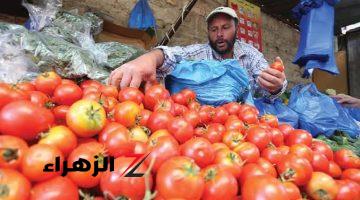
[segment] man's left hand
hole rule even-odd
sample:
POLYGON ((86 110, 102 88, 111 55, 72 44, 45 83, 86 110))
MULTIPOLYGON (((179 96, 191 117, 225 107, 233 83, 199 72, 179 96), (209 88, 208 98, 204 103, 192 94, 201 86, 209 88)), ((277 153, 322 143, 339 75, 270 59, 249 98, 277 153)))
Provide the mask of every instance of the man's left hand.
POLYGON ((286 79, 285 73, 271 68, 267 68, 261 72, 258 78, 258 81, 259 85, 267 90, 272 94, 276 94, 280 92, 283 86, 283 84, 286 79))

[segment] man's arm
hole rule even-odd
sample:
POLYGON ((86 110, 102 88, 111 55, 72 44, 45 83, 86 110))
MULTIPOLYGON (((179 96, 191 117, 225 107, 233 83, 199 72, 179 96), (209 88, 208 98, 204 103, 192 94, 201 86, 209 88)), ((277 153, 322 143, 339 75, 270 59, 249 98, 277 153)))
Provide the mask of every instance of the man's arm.
POLYGON ((123 88, 128 86, 133 87, 139 87, 142 81, 156 81, 156 69, 162 66, 165 57, 161 49, 156 49, 149 52, 133 60, 122 65, 113 71, 111 73, 109 79, 109 84, 119 87, 123 88))

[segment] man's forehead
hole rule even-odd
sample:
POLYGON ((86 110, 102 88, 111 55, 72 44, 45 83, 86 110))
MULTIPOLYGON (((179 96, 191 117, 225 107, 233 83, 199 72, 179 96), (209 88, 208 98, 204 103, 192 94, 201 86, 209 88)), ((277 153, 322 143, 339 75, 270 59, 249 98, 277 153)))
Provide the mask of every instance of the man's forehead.
POLYGON ((217 19, 225 20, 223 21, 226 23, 231 23, 234 19, 230 16, 226 14, 222 13, 217 13, 219 14, 216 14, 209 19, 208 24, 209 26, 213 25, 214 21, 217 19))

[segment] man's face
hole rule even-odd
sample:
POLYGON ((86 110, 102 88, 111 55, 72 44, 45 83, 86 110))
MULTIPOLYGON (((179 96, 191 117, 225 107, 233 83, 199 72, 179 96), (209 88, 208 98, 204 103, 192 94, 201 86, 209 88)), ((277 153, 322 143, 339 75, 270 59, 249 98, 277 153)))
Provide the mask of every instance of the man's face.
POLYGON ((235 42, 236 36, 236 28, 234 20, 229 16, 225 14, 217 14, 209 21, 208 26, 208 33, 209 41, 211 46, 215 51, 221 55, 231 52, 233 48, 235 42))

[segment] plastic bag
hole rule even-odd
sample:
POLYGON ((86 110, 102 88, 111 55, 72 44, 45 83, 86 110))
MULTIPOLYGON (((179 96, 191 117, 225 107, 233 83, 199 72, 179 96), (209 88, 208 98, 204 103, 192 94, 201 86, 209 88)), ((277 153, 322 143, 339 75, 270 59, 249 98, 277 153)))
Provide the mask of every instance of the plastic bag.
POLYGON ((360 132, 360 127, 356 123, 354 119, 349 115, 343 107, 330 97, 318 91, 315 85, 313 83, 305 85, 297 85, 291 90, 291 94, 288 106, 293 110, 298 113, 299 117, 299 128, 304 129, 308 131, 315 137, 320 134, 323 134, 327 136, 331 136, 336 130, 343 131, 347 133, 353 137, 357 137, 360 132))
POLYGON ((156 22, 151 9, 147 1, 148 0, 139 0, 134 7, 130 14, 128 25, 130 28, 141 29, 141 30, 153 27, 156 27, 156 22))
POLYGON ((25 50, 33 54, 33 59, 41 71, 47 71, 53 68, 62 76, 68 78, 78 78, 87 76, 87 77, 101 81, 105 80, 109 76, 109 72, 103 68, 100 67, 96 64, 94 56, 91 52, 85 50, 71 43, 65 41, 59 38, 55 37, 39 32, 29 32, 23 37, 22 44, 25 50))
POLYGON ((31 1, 34 2, 33 4, 28 2, 27 0, 23 0, 22 4, 28 11, 30 18, 30 30, 39 31, 44 27, 50 24, 53 19, 54 19, 56 14, 58 11, 62 6, 62 0, 41 0, 31 1))
POLYGON ((104 42, 102 43, 97 43, 95 44, 96 48, 101 50, 106 53, 107 59, 105 63, 104 62, 104 66, 112 70, 129 61, 145 53, 145 51, 141 49, 134 47, 130 45, 127 45, 116 42, 104 42))
POLYGON ((5 82, 11 84, 15 84, 23 80, 31 80, 37 76, 39 71, 35 65, 25 54, 18 42, 13 39, 13 31, 9 30, 11 31, 5 32, 7 33, 0 34, 0 81, 5 82))
POLYGON ((344 107, 344 109, 346 109, 351 116, 356 120, 360 122, 360 108, 350 107, 344 107))
POLYGON ((339 74, 334 57, 334 46, 333 42, 334 24, 334 5, 339 1, 335 0, 302 0, 293 10, 293 12, 297 17, 301 18, 300 23, 300 40, 298 50, 293 62, 294 63, 300 66, 305 66, 305 73, 308 73, 308 69, 318 68, 333 74, 339 74))
POLYGON ((265 98, 259 98, 254 100, 255 105, 259 111, 261 115, 268 114, 276 115, 279 121, 279 122, 284 123, 290 124, 292 127, 296 128, 298 127, 298 123, 299 117, 297 113, 287 106, 280 100, 282 99, 276 99, 272 102, 265 98))
POLYGON ((167 89, 172 93, 176 93, 186 88, 189 88, 193 90, 197 93, 197 100, 202 104, 217 106, 230 102, 237 101, 237 102, 241 101, 253 105, 253 99, 251 95, 249 80, 246 69, 240 66, 238 61, 234 59, 230 59, 222 61, 209 60, 191 61, 183 61, 179 63, 171 74, 167 76, 165 81, 167 89))

